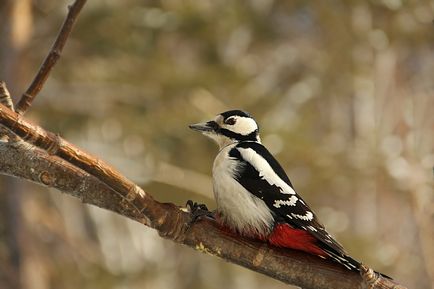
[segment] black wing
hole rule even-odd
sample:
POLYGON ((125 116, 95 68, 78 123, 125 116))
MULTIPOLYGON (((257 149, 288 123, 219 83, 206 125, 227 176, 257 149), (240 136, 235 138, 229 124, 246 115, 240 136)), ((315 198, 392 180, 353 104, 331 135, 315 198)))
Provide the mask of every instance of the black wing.
POLYGON ((325 246, 341 255, 345 255, 343 247, 329 235, 314 213, 299 195, 295 191, 287 175, 275 158, 269 152, 264 146, 256 142, 241 142, 229 152, 230 157, 237 159, 240 163, 235 178, 244 188, 257 197, 263 200, 274 214, 277 222, 284 222, 289 224, 296 228, 302 229, 308 231, 325 246), (270 174, 264 166, 268 163, 274 174, 270 174), (275 179, 274 173, 282 180, 275 179))

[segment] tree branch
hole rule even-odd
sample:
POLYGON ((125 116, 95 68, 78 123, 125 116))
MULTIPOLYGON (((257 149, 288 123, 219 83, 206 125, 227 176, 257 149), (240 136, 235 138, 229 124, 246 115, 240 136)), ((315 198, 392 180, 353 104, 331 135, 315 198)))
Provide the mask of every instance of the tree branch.
POLYGON ((39 93, 48 77, 50 72, 60 57, 62 51, 71 32, 76 19, 82 8, 87 0, 76 0, 72 5, 68 7, 69 11, 56 39, 49 53, 42 64, 39 70, 34 79, 26 91, 21 97, 19 101, 16 106, 16 110, 19 114, 23 115, 31 105, 32 102, 38 93, 39 93))
MULTIPOLYGON (((338 264, 299 251, 275 248, 265 243, 229 234, 220 228, 214 221, 207 219, 191 224, 191 214, 174 204, 158 202, 111 167, 68 143, 57 136, 25 121, 0 103, 0 123, 27 141, 49 152, 44 151, 22 141, 12 143, 0 142, 0 173, 18 177, 61 190, 66 193, 79 198, 84 202, 108 209, 130 218, 157 230, 161 236, 189 246, 199 251, 220 257, 232 263, 238 264, 281 281, 307 289, 352 288, 364 288, 362 278, 356 273, 347 270, 338 264)), ((371 274, 367 284, 373 284, 371 288, 404 288, 395 283, 371 274)))
POLYGON ((11 110, 13 111, 14 109, 12 99, 4 81, 0 81, 0 103, 1 103, 11 110))

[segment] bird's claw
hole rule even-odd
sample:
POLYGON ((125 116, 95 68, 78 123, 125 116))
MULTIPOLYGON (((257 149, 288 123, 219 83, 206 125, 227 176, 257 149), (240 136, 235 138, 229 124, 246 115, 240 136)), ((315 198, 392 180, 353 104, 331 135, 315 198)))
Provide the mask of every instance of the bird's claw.
POLYGON ((192 216, 191 224, 192 223, 203 217, 208 217, 214 219, 214 216, 212 212, 208 210, 207 206, 204 204, 200 204, 191 200, 188 200, 186 204, 187 209, 189 210, 192 216))

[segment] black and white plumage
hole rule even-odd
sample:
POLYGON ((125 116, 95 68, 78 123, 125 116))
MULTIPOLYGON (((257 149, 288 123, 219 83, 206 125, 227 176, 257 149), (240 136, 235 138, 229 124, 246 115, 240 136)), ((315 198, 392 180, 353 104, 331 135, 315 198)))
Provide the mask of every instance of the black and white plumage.
POLYGON ((350 270, 358 270, 360 263, 347 255, 341 245, 329 235, 314 213, 300 196, 296 192, 285 172, 277 161, 260 142, 258 123, 247 113, 240 110, 232 110, 219 114, 214 120, 189 126, 192 129, 200 132, 216 141, 220 149, 213 166, 213 187, 218 216, 223 224, 239 234, 268 241, 273 245, 301 250, 326 258, 330 258, 342 264, 350 270))

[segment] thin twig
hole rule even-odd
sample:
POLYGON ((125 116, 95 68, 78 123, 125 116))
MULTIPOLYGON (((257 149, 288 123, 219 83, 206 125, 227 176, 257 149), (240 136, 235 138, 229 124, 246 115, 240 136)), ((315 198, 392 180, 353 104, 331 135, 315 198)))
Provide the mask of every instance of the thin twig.
POLYGON ((34 79, 26 91, 21 97, 21 98, 16 106, 16 112, 22 115, 28 110, 37 94, 39 93, 48 77, 50 72, 56 63, 59 58, 69 36, 71 32, 75 21, 82 8, 87 0, 76 0, 72 5, 68 7, 69 11, 66 18, 52 47, 49 53, 42 64, 39 70, 34 79))
POLYGON ((13 102, 9 92, 4 81, 0 81, 0 102, 11 110, 14 111, 13 102))
POLYGON ((60 190, 80 198, 85 202, 94 204, 114 211, 154 228, 164 237, 184 244, 202 252, 207 253, 264 274, 281 281, 307 289, 352 288, 362 288, 363 280, 370 281, 370 288, 405 288, 390 280, 385 280, 382 276, 370 275, 362 279, 357 273, 347 270, 338 264, 298 251, 273 248, 265 243, 247 239, 224 232, 212 220, 204 220, 190 225, 191 216, 173 204, 156 202, 148 193, 133 193, 138 189, 131 190, 131 187, 139 188, 111 167, 94 157, 62 140, 57 136, 25 121, 17 114, 0 104, 0 123, 29 142, 51 153, 46 153, 28 145, 0 143, 0 173, 28 179, 60 190), (59 156, 61 160, 52 154, 59 156))
MULTIPOLYGON (((0 103, 4 105, 10 109, 10 110, 14 111, 14 107, 12 99, 10 94, 4 81, 0 81, 0 103)), ((0 127, 0 141, 14 141, 18 140, 18 136, 12 133, 8 130, 3 128, 4 127, 0 127)))

